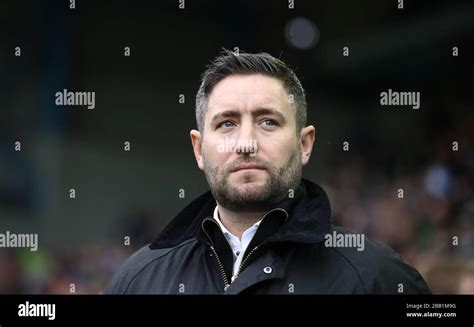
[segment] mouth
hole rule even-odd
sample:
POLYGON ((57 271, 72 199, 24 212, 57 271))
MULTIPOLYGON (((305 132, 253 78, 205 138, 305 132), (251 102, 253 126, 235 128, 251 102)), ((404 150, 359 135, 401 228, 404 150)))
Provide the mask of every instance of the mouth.
POLYGON ((230 173, 232 173, 240 171, 255 170, 266 170, 265 167, 259 165, 251 164, 246 164, 244 165, 240 165, 231 170, 230 173))

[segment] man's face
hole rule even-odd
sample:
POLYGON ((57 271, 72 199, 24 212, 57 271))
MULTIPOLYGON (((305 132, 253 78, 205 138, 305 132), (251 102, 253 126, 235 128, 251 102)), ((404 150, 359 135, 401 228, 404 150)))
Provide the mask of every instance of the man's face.
MULTIPOLYGON (((196 154, 199 166, 204 172, 212 193, 219 204, 230 210, 237 211, 262 211, 267 209, 274 203, 284 198, 290 190, 298 186, 302 173, 302 153, 300 139, 300 134, 296 132, 295 111, 290 104, 288 95, 283 85, 278 79, 261 75, 232 75, 220 81, 214 88, 209 97, 202 135, 199 134, 200 156, 196 154)), ((196 152, 196 141, 192 140, 196 152)))

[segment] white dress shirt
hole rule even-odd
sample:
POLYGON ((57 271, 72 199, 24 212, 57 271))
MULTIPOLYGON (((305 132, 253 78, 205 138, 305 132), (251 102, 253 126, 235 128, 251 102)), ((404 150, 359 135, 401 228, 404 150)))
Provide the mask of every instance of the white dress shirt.
POLYGON ((245 252, 248 246, 256 232, 260 223, 261 223, 262 219, 257 222, 245 231, 242 235, 241 239, 229 232, 225 226, 221 223, 218 211, 218 206, 215 207, 213 218, 216 220, 220 227, 232 250, 234 263, 232 277, 232 282, 236 278, 245 252))

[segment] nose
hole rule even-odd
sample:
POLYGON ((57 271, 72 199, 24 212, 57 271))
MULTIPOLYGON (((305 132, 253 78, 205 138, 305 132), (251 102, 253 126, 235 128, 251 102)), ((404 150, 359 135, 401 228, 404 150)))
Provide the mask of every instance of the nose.
POLYGON ((237 153, 242 154, 256 155, 258 150, 258 146, 257 142, 255 126, 251 121, 246 120, 241 122, 241 124, 237 140, 236 151, 237 153))

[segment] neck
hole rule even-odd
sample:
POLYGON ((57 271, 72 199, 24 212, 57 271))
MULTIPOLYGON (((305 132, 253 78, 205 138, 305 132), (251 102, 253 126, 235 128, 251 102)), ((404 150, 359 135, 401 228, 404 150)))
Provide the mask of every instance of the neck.
POLYGON ((219 216, 221 222, 228 230, 231 233, 240 239, 241 239, 243 233, 254 224, 260 220, 261 220, 265 212, 237 212, 229 210, 218 204, 218 208, 219 216))

